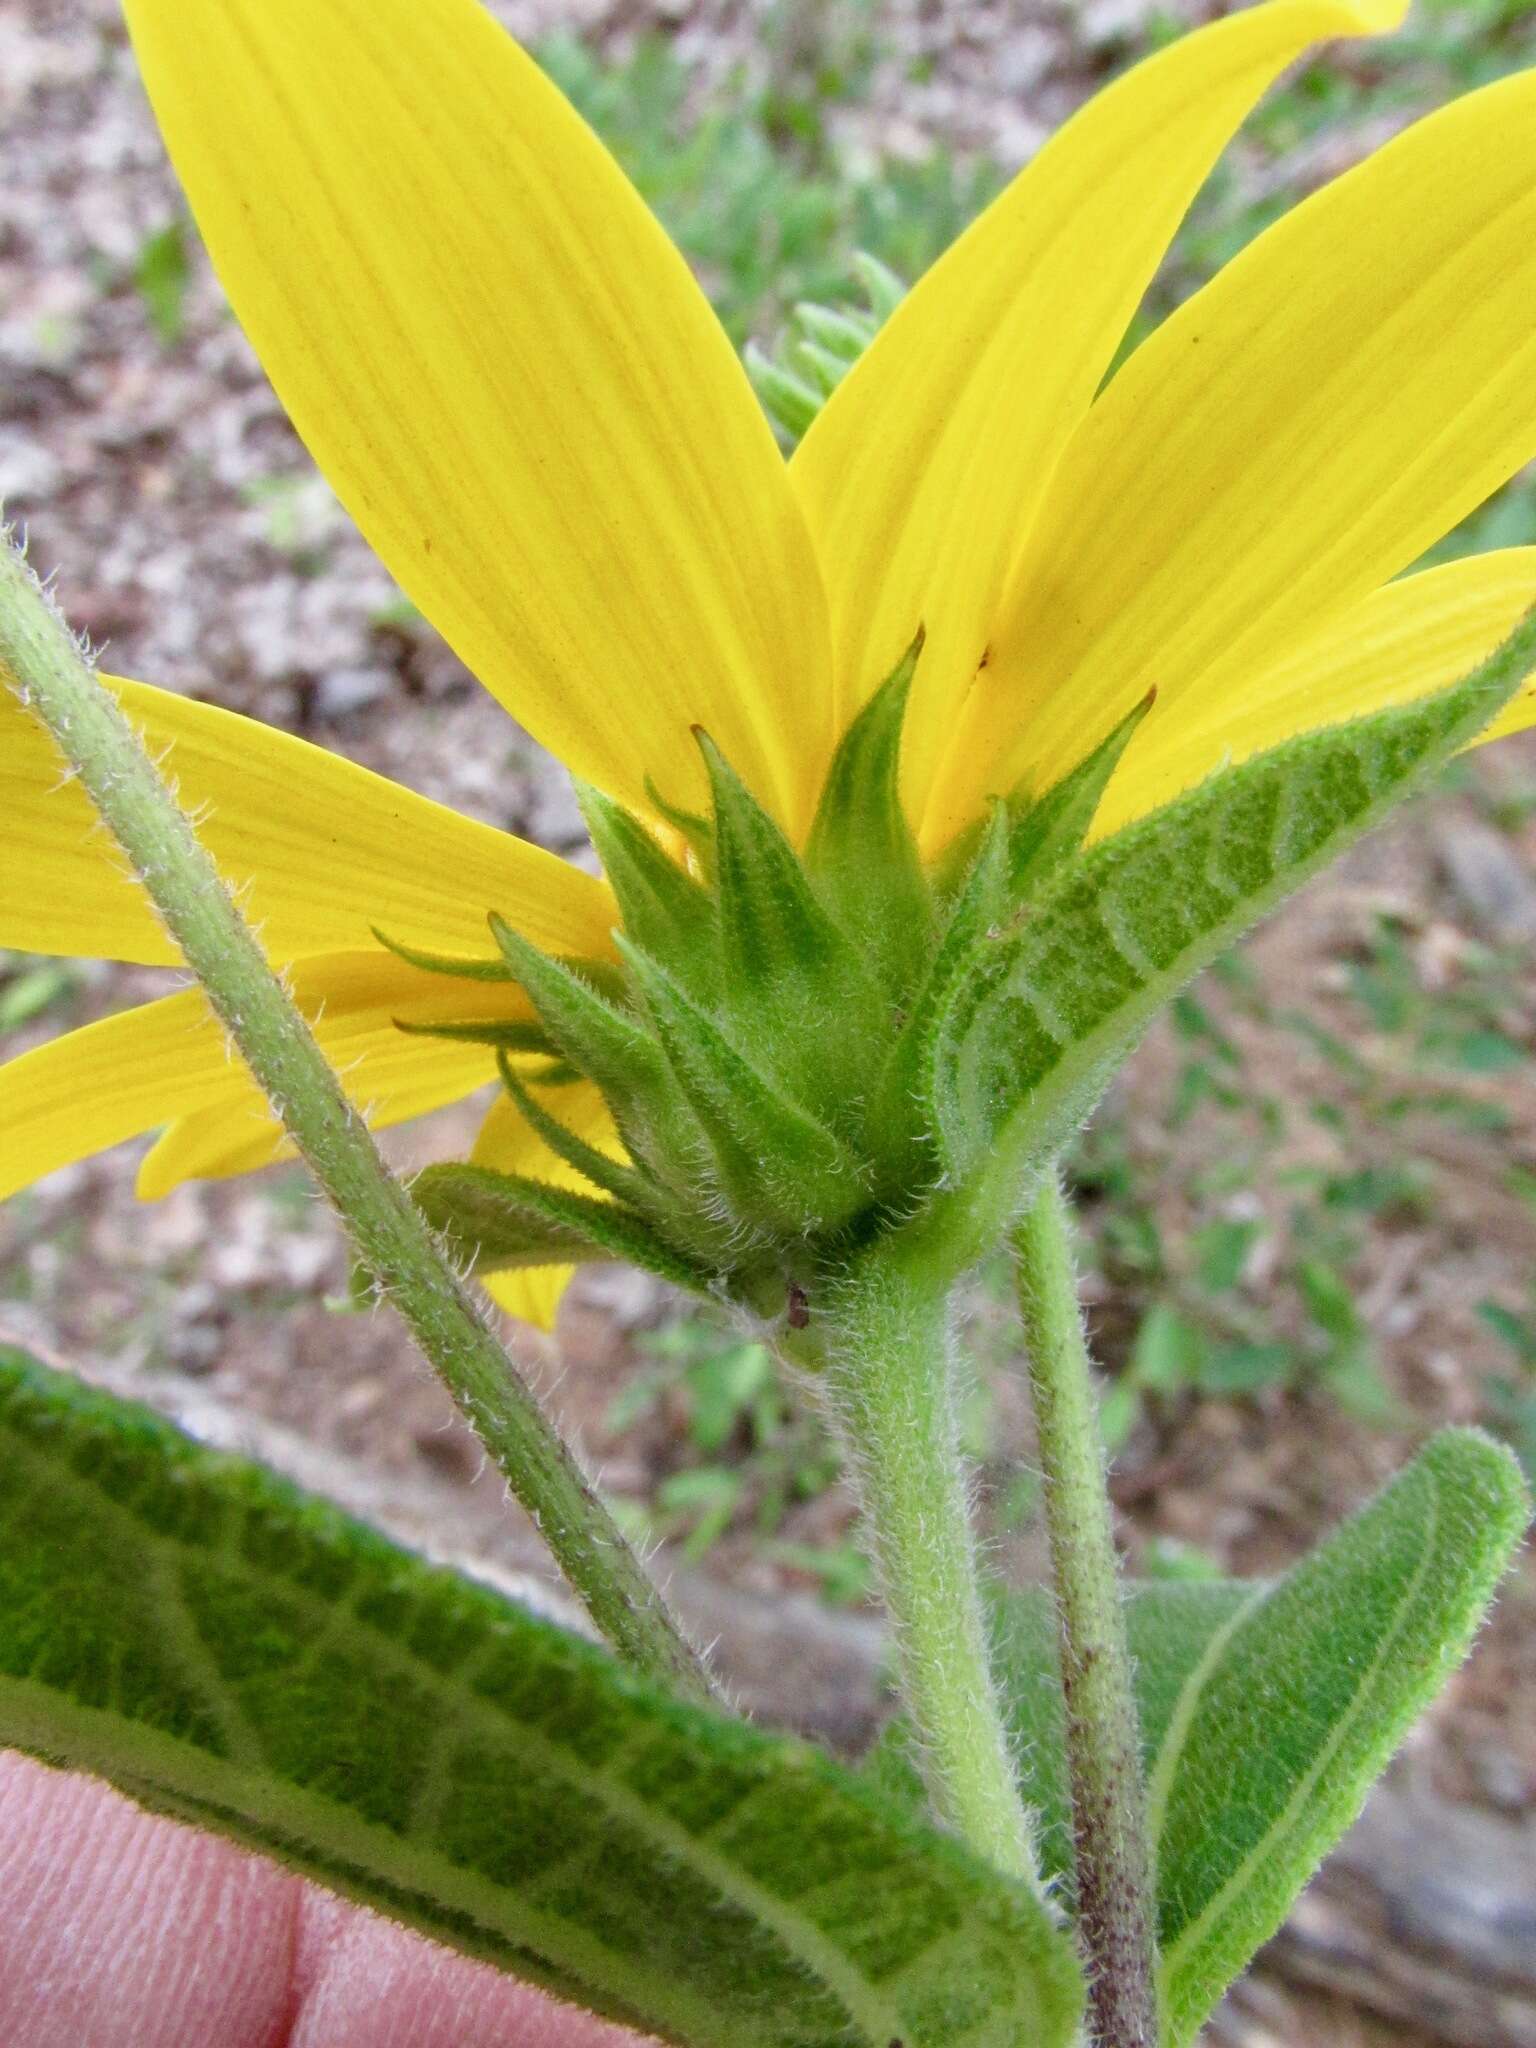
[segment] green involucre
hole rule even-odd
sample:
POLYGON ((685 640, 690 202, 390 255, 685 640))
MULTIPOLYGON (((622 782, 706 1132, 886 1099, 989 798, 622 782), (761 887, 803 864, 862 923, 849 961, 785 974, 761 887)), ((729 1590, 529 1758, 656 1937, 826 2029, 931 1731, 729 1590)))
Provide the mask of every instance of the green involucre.
MULTIPOLYGON (((704 734, 714 814, 684 822, 692 852, 685 868, 647 826, 592 791, 583 800, 620 904, 619 962, 551 960, 492 917, 503 958, 532 1001, 547 1041, 604 1093, 634 1168, 609 1235, 637 1228, 656 1271, 673 1258, 720 1296, 782 1321, 803 1313, 853 1254, 892 1231, 922 1233, 925 1257, 946 1245, 952 1274, 996 1240, 1155 1011, 1192 974, 1412 790, 1495 714, 1536 656, 1536 629, 1529 620, 1473 677, 1434 698, 1295 740, 1226 773, 1085 853, 1080 846, 1116 764, 1156 705, 1146 699, 1054 789, 997 799, 987 821, 925 868, 899 801, 902 716, 923 636, 849 726, 832 764, 807 848, 799 854, 704 734)), ((467 1211, 454 1235, 474 1249, 467 1211)), ((615 1197, 606 1168, 592 1183, 615 1197)))

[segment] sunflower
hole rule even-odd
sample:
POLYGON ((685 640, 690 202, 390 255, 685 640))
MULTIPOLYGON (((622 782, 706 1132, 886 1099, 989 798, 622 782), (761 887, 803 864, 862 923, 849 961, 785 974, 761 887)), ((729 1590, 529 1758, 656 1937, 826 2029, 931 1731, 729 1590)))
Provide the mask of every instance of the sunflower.
MULTIPOLYGON (((1475 667, 1536 601, 1536 547, 1401 573, 1536 453, 1536 74, 1494 84, 1415 124, 1260 236, 1110 373, 1131 319, 1192 197, 1257 98, 1312 41, 1394 28, 1399 0, 1274 0, 1185 36, 1085 105, 901 303, 785 461, 731 347, 685 264, 598 141, 476 0, 126 0, 149 95, 216 269, 299 434, 393 577, 491 693, 579 778, 608 881, 278 731, 139 682, 112 679, 354 1096, 378 1127, 435 1110, 507 1074, 474 1148, 477 1164, 559 1186, 624 1186, 637 1135, 563 1037, 555 1013, 575 986, 622 1021, 638 975, 663 1043, 676 990, 633 948, 640 898, 659 889, 677 930, 709 896, 729 828, 772 860, 814 854, 838 772, 886 744, 901 831, 889 840, 892 903, 936 899, 999 802, 1024 806, 1100 754, 1111 766, 1090 830, 1101 837, 1283 738, 1427 695, 1475 667)), ((197 990, 183 990, 58 1038, 0 1068, 0 1196, 71 1160, 152 1130, 138 1192, 258 1169, 286 1144, 197 990)), ((25 708, 0 692, 0 945, 174 967, 178 956, 25 708)), ((847 901, 826 945, 853 929, 861 956, 793 996, 826 1059, 799 1091, 846 1097, 870 1055, 862 1019, 897 998, 847 901)), ((491 1277, 515 1313, 547 1322, 568 1268, 546 1263, 491 1277)), ((1530 679, 1487 736, 1536 721, 1530 679)), ((705 967, 679 1014, 712 1031, 705 967)), ((727 1016, 717 1034, 722 1061, 752 1030, 727 1016)), ((808 926, 786 938, 790 982, 808 926)))

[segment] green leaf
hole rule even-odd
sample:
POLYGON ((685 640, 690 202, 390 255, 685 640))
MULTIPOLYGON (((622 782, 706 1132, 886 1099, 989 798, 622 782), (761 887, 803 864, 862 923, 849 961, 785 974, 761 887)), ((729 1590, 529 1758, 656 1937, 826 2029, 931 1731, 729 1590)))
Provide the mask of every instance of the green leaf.
POLYGON ((907 287, 902 278, 891 268, 869 252, 857 251, 852 258, 852 268, 864 293, 872 315, 879 324, 889 318, 906 295, 907 287))
POLYGON ((929 1082, 934 1123, 950 1170, 961 1175, 984 1163, 1016 1183, 1054 1154, 1087 1114, 1108 1077, 1164 1002, 1246 928, 1384 815, 1432 771, 1481 730, 1536 660, 1536 617, 1530 619, 1470 678, 1433 698, 1292 741, 1209 781, 1067 864, 1036 898, 1021 929, 979 946, 973 969, 959 984, 936 1034, 929 1082))
POLYGON ((817 386, 823 400, 831 395, 852 365, 841 352, 829 349, 802 333, 797 335, 786 344, 785 357, 792 368, 800 371, 817 386))
POLYGON ((797 303, 773 356, 749 339, 744 352, 746 371, 769 416, 791 448, 805 435, 841 374, 861 356, 880 327, 904 297, 906 288, 899 276, 871 254, 857 252, 851 266, 869 310, 849 307, 831 308, 809 300, 797 303))
POLYGON ((455 978, 512 984, 518 980, 517 972, 504 957, 489 959, 469 959, 425 951, 394 939, 374 925, 371 932, 381 946, 401 960, 426 972, 455 978))
POLYGON ((1517 1463, 1508 1451, 1473 1431, 1446 1431, 1367 1507, 1213 1638, 1178 1693, 1150 1774, 1149 1813, 1158 1872, 1164 2025, 1167 2048, 1186 2048, 1231 1980, 1278 1927, 1322 1858, 1355 1819, 1370 1787, 1416 1718, 1464 1656, 1525 1530, 1530 1505, 1517 1463))
POLYGON ((435 1230, 452 1245, 456 1254, 468 1256, 480 1270, 492 1271, 603 1259, 610 1255, 584 1231, 565 1221, 546 1217, 526 1204, 508 1201, 495 1187, 501 1177, 489 1169, 441 1163, 424 1169, 411 1183, 411 1195, 435 1230))
POLYGON ((603 1092, 628 1151, 637 1159, 667 1161, 702 1141, 701 1135, 676 1089, 663 1055, 635 1015, 598 990, 588 972, 544 954, 492 913, 491 931, 559 1049, 603 1092))
POLYGON ((424 1023, 395 1017, 391 1020, 394 1028, 406 1035, 488 1045, 503 1052, 531 1053, 554 1057, 557 1050, 543 1026, 526 1020, 505 1020, 481 1019, 458 1022, 424 1023))
POLYGON ((1007 906, 1007 865, 1009 822, 1005 805, 994 803, 970 865, 951 906, 945 928, 874 1091, 867 1116, 867 1146, 880 1161, 897 1196, 908 1196, 912 1186, 931 1172, 933 1156, 925 1119, 914 1124, 913 1106, 922 1100, 926 1075, 932 1070, 934 1038, 966 964, 1007 906))
POLYGON ((140 246, 134 269, 134 281, 161 343, 172 347, 182 338, 185 322, 185 302, 192 275, 188 244, 190 229, 187 221, 179 216, 146 237, 140 246))
POLYGON ((794 318, 807 336, 847 364, 853 363, 864 353, 876 331, 876 323, 867 315, 827 307, 812 301, 801 300, 793 308, 794 318))
POLYGON ((147 1411, 115 1400, 0 1351, 0 1741, 108 1779, 145 1806, 233 1838, 432 1936, 601 2013, 693 2048, 1068 2048, 1078 2024, 1082 1988, 1068 1942, 1025 1888, 1000 1877, 808 1747, 671 1700, 603 1654, 478 1585, 427 1565, 249 1463, 199 1447, 147 1411))
POLYGON ((643 1219, 612 1201, 603 1201, 525 1177, 470 1164, 446 1163, 427 1167, 412 1181, 411 1195, 433 1226, 458 1248, 471 1255, 478 1270, 489 1271, 588 1260, 616 1259, 632 1263, 684 1289, 709 1294, 710 1276, 672 1248, 643 1219))
MULTIPOLYGON (((1020 1763, 1021 1792, 1036 1818, 1043 1873, 1068 1897, 1072 1888, 1072 1827, 1064 1742, 1064 1712, 1059 1673, 1056 1606, 1046 1588, 1033 1587, 994 1593, 991 1604, 994 1656, 1012 1748, 1020 1763)), ((1266 1591, 1266 1583, 1211 1579, 1137 1582, 1126 1587, 1126 1617, 1144 1755, 1154 1755, 1169 1724, 1181 1687, 1217 1632, 1266 1591)), ((888 1796, 903 1799, 915 1813, 924 1811, 927 1797, 899 1719, 888 1726, 865 1765, 888 1796)))
POLYGON ((745 367, 750 381, 771 421, 781 429, 791 446, 801 439, 818 414, 823 403, 823 394, 774 360, 753 341, 749 341, 744 352, 745 367))
MULTIPOLYGON (((875 1021, 884 1008, 859 952, 818 898, 792 845, 747 789, 706 734, 697 734, 709 771, 714 805, 718 898, 726 1000, 748 1028, 761 1018, 764 1033, 793 1043, 812 1019, 823 1018, 828 1000, 860 1006, 875 1021)), ((815 1033, 824 1051, 849 1034, 815 1033)))
POLYGON ((709 818, 672 803, 661 794, 651 776, 647 774, 644 781, 646 794, 656 813, 682 835, 689 846, 700 874, 708 885, 713 886, 715 871, 713 823, 709 818))
POLYGON ((604 1091, 620 1092, 650 1065, 660 1071, 656 1055, 637 1019, 596 988, 587 971, 545 954, 493 912, 489 920, 494 938, 560 1050, 604 1091))
MULTIPOLYGON (((1127 1588, 1126 1617, 1149 1788, 1149 1821, 1158 1882, 1165 2048, 1187 2048, 1229 1984, 1280 1924, 1321 1860, 1345 1833, 1398 1744, 1464 1655, 1525 1530, 1530 1502, 1512 1454, 1474 1431, 1446 1431, 1370 1504, 1278 1582, 1188 1580, 1144 1583, 1127 1588)), ((994 1608, 994 1655, 1024 1798, 1035 1812, 1044 1873, 1071 1897, 1071 1825, 1054 1604, 1043 1588, 999 1595, 994 1608)), ((925 1794, 902 1725, 888 1727, 865 1767, 885 1795, 922 1812, 925 1794)))
POLYGON ((1016 809, 1009 842, 1009 894, 1015 904, 1021 902, 1082 847, 1105 790, 1126 749, 1155 702, 1156 690, 1150 692, 1084 760, 1038 798, 1016 809))
POLYGON ((823 789, 806 853, 806 865, 839 923, 864 947, 886 987, 899 998, 908 991, 930 951, 934 913, 932 899, 900 792, 900 754, 905 711, 924 636, 920 629, 901 661, 849 726, 837 749, 823 789))
POLYGON ((889 1028, 887 1001, 862 952, 816 894, 796 852, 705 731, 696 731, 715 803, 715 864, 725 1019, 737 1047, 806 1109, 833 1126, 852 1126, 868 1088, 868 1045, 889 1028), (826 1030, 829 1015, 841 1020, 837 1032, 826 1030))

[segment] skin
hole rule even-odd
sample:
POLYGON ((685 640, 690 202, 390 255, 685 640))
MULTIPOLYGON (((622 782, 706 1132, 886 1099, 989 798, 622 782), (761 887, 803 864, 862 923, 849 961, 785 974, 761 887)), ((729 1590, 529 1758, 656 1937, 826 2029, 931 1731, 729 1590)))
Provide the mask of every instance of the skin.
POLYGON ((647 2048, 638 2037, 568 2009, 330 1895, 264 1860, 143 1812, 100 1784, 10 1755, 0 1758, 0 2040, 16 2048, 267 2048, 647 2048))

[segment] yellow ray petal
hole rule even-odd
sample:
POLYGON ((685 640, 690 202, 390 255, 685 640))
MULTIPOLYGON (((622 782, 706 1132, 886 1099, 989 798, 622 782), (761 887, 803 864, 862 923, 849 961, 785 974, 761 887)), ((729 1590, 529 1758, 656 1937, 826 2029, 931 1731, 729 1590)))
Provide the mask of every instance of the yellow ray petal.
POLYGON ((260 1112, 260 1106, 245 1098, 233 1107, 227 1101, 180 1117, 165 1127, 141 1160, 135 1180, 135 1191, 140 1200, 157 1201, 188 1180, 233 1178, 295 1157, 294 1148, 277 1126, 260 1112))
MULTIPOLYGON (((233 1151, 252 1151, 263 1133, 276 1133, 268 1110, 197 989, 131 1010, 55 1039, 0 1066, 0 1132, 4 1133, 0 1199, 60 1166, 157 1127, 217 1111, 233 1151)), ((494 1054, 486 1047, 406 1035, 394 1023, 529 1015, 521 994, 502 985, 462 983, 420 973, 377 949, 371 953, 321 956, 299 963, 290 976, 293 993, 352 1099, 384 1122, 395 1099, 417 1103, 425 1092, 438 1103, 468 1094, 494 1074, 494 1054)), ((191 1169, 171 1174, 179 1151, 172 1145, 156 1164, 145 1192, 163 1194, 191 1169)))
POLYGON ((921 620, 928 636, 909 704, 904 768, 909 806, 918 814, 956 705, 985 651, 1004 577, 1063 448, 1086 411, 1182 215, 1221 149, 1276 75, 1315 38, 1388 29, 1401 20, 1405 0, 1276 0, 1188 35, 1099 94, 1065 126, 910 294, 813 424, 791 467, 822 557, 832 613, 840 717, 846 719, 893 666, 921 620))
MULTIPOLYGON (((471 1154, 474 1162, 497 1170, 531 1176, 590 1194, 594 1192, 587 1182, 549 1148, 503 1092, 490 1109, 471 1154)), ((570 1265, 521 1269, 485 1276, 483 1284, 505 1313, 545 1331, 552 1330, 560 1301, 576 1269, 570 1265)), ((543 1098, 550 1111, 586 1142, 619 1160, 626 1156, 601 1093, 585 1082, 546 1091, 543 1098)))
POLYGON ((200 991, 185 991, 66 1034, 0 1065, 0 1200, 45 1174, 141 1133, 169 1117, 215 1102, 237 1079, 225 1060, 222 1035, 214 1026, 200 991))
POLYGON ((769 430, 729 344, 681 258, 592 133, 476 0, 128 0, 127 13, 151 99, 219 275, 301 435, 388 568, 469 665, 522 722, 584 778, 641 805, 645 770, 679 796, 704 787, 688 728, 701 722, 787 823, 805 823, 831 736, 825 606, 807 534, 769 430))
MULTIPOLYGON (((367 945, 374 924, 401 941, 443 953, 488 954, 486 913, 495 907, 549 951, 602 955, 608 950, 615 909, 606 886, 541 849, 464 817, 324 750, 254 721, 146 685, 107 678, 200 822, 200 833, 276 960, 367 945)), ((0 870, 0 944, 25 950, 169 964, 179 957, 78 785, 63 780, 58 756, 44 728, 8 690, 0 690, 0 810, 6 840, 0 870)))
POLYGON ((1026 774, 1043 783, 1072 763, 1155 683, 1165 723, 1209 672, 1262 673, 1406 566, 1536 453, 1536 72, 1488 87, 1423 120, 1273 226, 1145 342, 1094 406, 1063 460, 1012 587, 989 667, 976 679, 927 818, 928 837, 939 841, 986 794, 1026 774))
MULTIPOLYGON (((1289 737, 1430 695, 1469 674, 1493 651, 1536 601, 1536 548, 1516 548, 1470 557, 1389 584, 1346 613, 1320 635, 1257 678, 1214 677, 1180 703, 1178 720, 1163 728, 1156 708, 1133 743, 1095 821, 1094 837, 1101 837, 1193 786, 1218 766, 1243 760, 1289 737)), ((1536 678, 1530 679, 1482 737, 1483 742, 1536 723, 1536 678)))
MULTIPOLYGON (((134 1185, 140 1200, 158 1200, 187 1180, 231 1178, 297 1157, 296 1149, 253 1092, 242 1093, 238 1099, 223 1098, 214 1106, 180 1118, 163 1132, 143 1158, 134 1185)), ((406 1064, 392 1057, 392 1045, 381 1035, 375 1046, 361 1057, 356 1099, 366 1112, 370 1128, 377 1131, 421 1117, 459 1101, 484 1084, 488 1077, 483 1060, 445 1054, 440 1044, 425 1059, 418 1050, 406 1064)))

